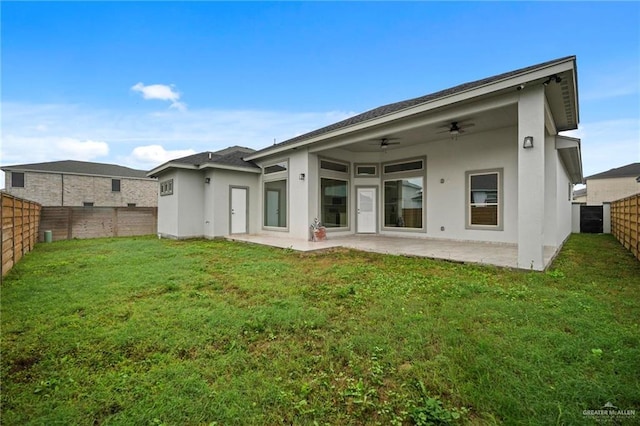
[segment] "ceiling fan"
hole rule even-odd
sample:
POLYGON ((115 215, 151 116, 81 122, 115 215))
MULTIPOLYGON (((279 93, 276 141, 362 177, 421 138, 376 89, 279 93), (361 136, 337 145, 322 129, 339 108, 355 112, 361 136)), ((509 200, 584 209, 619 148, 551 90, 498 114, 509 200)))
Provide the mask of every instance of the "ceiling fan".
POLYGON ((465 129, 476 125, 473 123, 463 123, 456 121, 451 122, 451 123, 440 127, 446 129, 436 133, 448 133, 452 136, 457 136, 462 133, 465 133, 466 130, 463 129, 463 126, 465 129))
POLYGON ((385 138, 382 138, 377 142, 370 145, 379 145, 379 147, 383 150, 387 148, 391 145, 398 145, 401 143, 399 142, 393 142, 395 141, 399 139, 400 138, 389 138, 383 137, 385 138))

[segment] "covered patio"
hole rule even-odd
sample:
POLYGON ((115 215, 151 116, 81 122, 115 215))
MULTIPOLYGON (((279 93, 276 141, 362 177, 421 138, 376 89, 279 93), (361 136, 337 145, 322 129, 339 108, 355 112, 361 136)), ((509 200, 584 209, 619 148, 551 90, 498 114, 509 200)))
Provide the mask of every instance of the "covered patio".
MULTIPOLYGON (((479 242, 471 241, 458 241, 428 238, 405 238, 375 235, 353 235, 330 238, 324 241, 313 242, 278 236, 254 234, 228 235, 227 240, 244 242, 290 249, 303 252, 322 250, 339 247, 384 254, 422 257, 463 263, 484 264, 512 268, 518 268, 518 248, 516 244, 479 242)), ((545 268, 549 266, 557 251, 552 247, 544 246, 544 253, 545 268)))

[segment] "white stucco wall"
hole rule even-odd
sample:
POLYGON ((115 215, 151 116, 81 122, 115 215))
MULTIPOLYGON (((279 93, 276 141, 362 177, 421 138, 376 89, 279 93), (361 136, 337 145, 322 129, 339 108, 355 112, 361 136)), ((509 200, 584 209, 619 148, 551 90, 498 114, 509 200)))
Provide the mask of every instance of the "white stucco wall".
MULTIPOLYGON (((158 188, 158 227, 157 231, 160 236, 175 238, 179 236, 178 231, 178 197, 174 186, 174 194, 161 196, 160 193, 160 188, 158 188)), ((160 187, 160 183, 173 179, 174 185, 177 180, 178 172, 174 171, 159 175, 158 182, 160 187)))
POLYGON ((256 233, 258 230, 260 214, 259 205, 259 183, 260 175, 256 173, 216 169, 210 169, 205 176, 210 178, 210 183, 205 185, 203 202, 204 214, 204 236, 208 238, 230 235, 230 195, 231 187, 245 187, 248 191, 248 233, 256 233))
MULTIPOLYGON (((517 242, 516 216, 517 204, 517 131, 514 127, 488 132, 462 136, 455 140, 447 137, 438 141, 385 151, 358 153, 337 149, 323 152, 322 156, 351 162, 351 167, 355 163, 374 163, 380 166, 387 162, 426 156, 426 184, 424 190, 426 197, 426 230, 406 231, 381 230, 380 234, 389 235, 406 236, 513 243, 517 242), (467 197, 465 183, 467 171, 503 169, 503 231, 466 229, 466 201, 467 197)), ((351 189, 349 203, 349 213, 350 233, 355 233, 356 197, 356 186, 373 186, 378 188, 378 222, 382 221, 383 209, 381 200, 382 177, 354 178, 351 171, 351 189)), ((319 215, 319 207, 316 200, 312 214, 319 215)), ((316 180, 315 187, 320 184, 316 180)))
POLYGON ((174 181, 174 195, 177 199, 178 205, 177 213, 179 218, 178 223, 178 236, 181 238, 202 237, 204 234, 204 215, 203 210, 204 188, 204 175, 202 171, 183 170, 179 170, 174 181))

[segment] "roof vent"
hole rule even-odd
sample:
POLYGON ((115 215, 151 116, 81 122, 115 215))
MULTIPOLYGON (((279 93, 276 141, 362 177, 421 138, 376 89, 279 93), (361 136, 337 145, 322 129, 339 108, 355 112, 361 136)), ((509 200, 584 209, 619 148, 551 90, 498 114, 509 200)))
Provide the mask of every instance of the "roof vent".
POLYGON ((211 160, 212 158, 212 154, 210 151, 208 154, 208 159, 211 160))

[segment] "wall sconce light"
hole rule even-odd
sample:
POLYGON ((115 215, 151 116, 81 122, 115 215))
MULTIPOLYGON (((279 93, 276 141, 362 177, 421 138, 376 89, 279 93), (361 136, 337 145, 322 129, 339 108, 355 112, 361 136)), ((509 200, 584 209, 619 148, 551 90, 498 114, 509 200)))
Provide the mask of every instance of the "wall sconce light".
POLYGON ((527 136, 524 138, 523 147, 525 149, 533 148, 533 137, 531 136, 527 136))
POLYGON ((210 184, 211 179, 208 177, 205 178, 205 183, 208 184, 210 184))
POLYGON ((300 180, 304 181, 305 179, 305 173, 300 173, 299 177, 299 181, 300 180))

